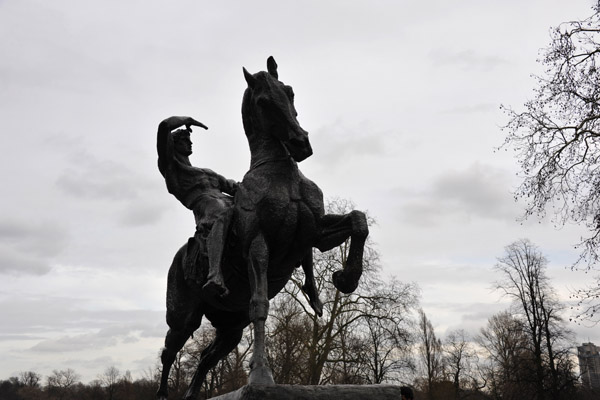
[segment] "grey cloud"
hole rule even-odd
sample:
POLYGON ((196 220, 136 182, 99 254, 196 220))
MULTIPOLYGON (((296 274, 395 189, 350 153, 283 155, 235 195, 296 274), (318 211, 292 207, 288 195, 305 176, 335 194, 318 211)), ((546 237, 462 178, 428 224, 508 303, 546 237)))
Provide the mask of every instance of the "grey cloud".
POLYGON ((149 356, 141 359, 135 360, 133 362, 143 367, 145 367, 152 364, 152 363, 156 362, 156 357, 149 356))
POLYGON ((59 148, 64 154, 64 158, 68 163, 68 167, 64 169, 55 182, 56 186, 62 191, 75 197, 87 199, 118 200, 136 199, 156 187, 156 180, 148 178, 126 163, 132 163, 130 155, 123 158, 113 151, 106 153, 101 148, 91 153, 90 146, 80 137, 69 137, 61 141, 51 136, 46 139, 46 143, 59 148))
MULTIPOLYGON (((75 352, 84 350, 99 349, 115 346, 119 343, 133 344, 139 341, 141 337, 163 337, 165 333, 164 330, 159 335, 155 334, 155 327, 140 323, 126 324, 111 322, 108 327, 95 332, 76 335, 66 335, 59 338, 47 339, 40 342, 28 349, 34 352, 54 352, 58 353, 69 352, 75 352)), ((115 315, 120 313, 118 311, 114 311, 115 315)))
POLYGON ((66 244, 68 235, 65 227, 60 223, 52 221, 31 221, 12 219, 6 219, 0 223, 0 240, 5 243, 13 247, 17 248, 30 255, 42 256, 46 257, 56 255, 63 249, 66 244))
POLYGON ((155 201, 154 191, 159 187, 156 180, 151 181, 125 164, 108 159, 101 160, 83 149, 77 145, 72 151, 70 158, 71 166, 64 170, 56 181, 56 186, 63 192, 76 198, 88 201, 105 201, 118 203, 121 208, 115 215, 119 224, 128 227, 137 227, 154 224, 159 221, 165 210, 162 203, 155 201))
POLYGON ((145 338, 154 338, 158 337, 160 338, 164 337, 165 333, 166 333, 165 329, 165 325, 166 324, 162 323, 161 324, 157 324, 152 326, 149 326, 144 329, 140 331, 140 337, 145 338))
POLYGON ((51 269, 50 265, 44 260, 21 253, 15 252, 11 249, 4 246, 0 246, 0 273, 16 275, 25 274, 42 275, 48 273, 51 269))
MULTIPOLYGON (((108 327, 102 329, 97 333, 99 337, 120 337, 129 342, 139 341, 139 337, 163 337, 165 333, 163 326, 139 321, 129 323, 114 323, 108 327)), ((132 316, 131 318, 135 318, 139 319, 146 312, 139 312, 132 311, 130 312, 122 312, 132 316)), ((160 320, 162 319, 155 319, 152 321, 160 320)))
POLYGON ((505 303, 475 303, 466 305, 456 310, 463 313, 462 318, 465 321, 480 321, 489 319, 491 316, 508 308, 508 305, 505 303))
POLYGON ((482 327, 486 325, 488 319, 493 315, 508 308, 508 304, 497 302, 461 302, 459 298, 456 302, 451 302, 437 303, 433 302, 429 303, 425 302, 423 306, 435 325, 441 323, 446 326, 445 334, 453 330, 459 329, 463 329, 473 336, 477 335, 482 327), (445 318, 446 315, 460 315, 460 318, 455 320, 445 318))
POLYGON ((41 335, 49 332, 60 331, 80 325, 82 321, 87 319, 94 320, 90 317, 86 318, 85 313, 75 310, 75 305, 82 305, 86 303, 80 299, 48 297, 32 298, 17 298, 15 297, 6 299, 0 303, 0 307, 3 311, 3 331, 8 334, 21 335, 27 335, 32 334, 41 335))
POLYGON ((155 224, 161 219, 166 210, 165 209, 162 204, 155 204, 145 200, 144 202, 132 203, 123 209, 119 218, 119 223, 124 226, 131 227, 138 227, 155 224))
POLYGON ((481 265, 448 265, 444 266, 438 265, 422 265, 414 268, 411 272, 411 278, 417 281, 427 282, 427 285, 436 285, 441 284, 450 285, 456 285, 475 284, 479 286, 490 285, 492 278, 490 278, 491 268, 484 263, 481 265))
POLYGON ((4 334, 0 334, 0 342, 3 341, 25 340, 43 340, 44 338, 40 336, 28 335, 20 335, 4 334))
POLYGON ((120 200, 137 198, 140 180, 137 176, 124 165, 110 160, 97 160, 90 156, 88 156, 75 167, 71 167, 64 171, 60 177, 56 181, 57 186, 64 192, 73 196, 86 199, 97 199, 120 200))
POLYGON ((50 263, 51 259, 62 251, 66 246, 68 239, 67 231, 61 224, 49 221, 29 221, 13 219, 6 219, 0 223, 0 273, 6 273, 15 275, 26 274, 42 275, 48 273, 51 269, 50 263))
POLYGON ((80 152, 84 145, 84 138, 78 135, 60 130, 61 131, 55 132, 51 132, 42 138, 42 143, 46 146, 51 147, 53 151, 62 153, 69 152, 80 152))
POLYGON ((415 194, 401 208, 401 216, 405 222, 420 225, 435 225, 448 218, 463 220, 473 217, 479 217, 489 219, 514 220, 515 214, 510 192, 509 175, 506 171, 497 169, 491 166, 475 163, 464 171, 449 171, 435 179, 430 189, 421 193, 415 194))
MULTIPOLYGON (((120 85, 131 87, 132 78, 124 71, 122 63, 111 62, 104 57, 97 56, 103 49, 96 47, 98 42, 93 36, 84 40, 85 33, 73 34, 74 25, 69 22, 69 18, 82 18, 76 13, 83 12, 72 5, 67 13, 55 4, 16 7, 10 7, 10 11, 5 10, 4 14, 13 16, 10 18, 2 18, 1 24, 14 35, 15 40, 2 41, 0 48, 12 56, 3 58, 0 62, 0 70, 6 78, 7 85, 19 89, 25 87, 51 91, 55 94, 64 91, 95 94, 107 87, 120 85), (30 24, 25 28, 19 21, 26 17, 30 24)), ((105 35, 105 40, 113 40, 112 57, 121 50, 122 36, 118 40, 116 35, 105 35)))
POLYGON ((94 334, 81 334, 83 335, 70 336, 66 336, 56 339, 45 340, 31 347, 29 351, 50 352, 61 353, 103 348, 113 346, 118 343, 116 338, 112 337, 104 337, 94 334))
POLYGON ((445 49, 438 49, 430 53, 430 58, 433 63, 438 66, 457 66, 465 70, 476 70, 489 71, 501 65, 508 64, 507 60, 497 56, 482 54, 471 49, 464 50, 456 52, 452 52, 445 49))
MULTIPOLYGON (((95 336, 104 339, 114 337, 123 338, 132 335, 141 335, 145 337, 160 336, 156 327, 156 321, 164 321, 164 313, 159 311, 139 310, 85 310, 90 301, 82 298, 66 297, 40 297, 38 298, 8 298, 0 302, 0 307, 3 311, 3 334, 24 336, 31 335, 43 336, 49 333, 62 332, 72 329, 78 329, 82 326, 96 331, 95 336)), ((62 344, 58 342, 56 346, 62 344)))
POLYGON ((116 364, 113 358, 109 356, 100 357, 88 360, 84 359, 70 359, 65 361, 65 364, 70 365, 77 365, 87 369, 97 370, 101 370, 106 367, 112 365, 116 364))
POLYGON ((367 123, 361 124, 354 126, 348 126, 337 120, 336 123, 318 129, 314 135, 323 141, 319 145, 318 150, 319 154, 315 161, 326 164, 327 166, 338 165, 340 160, 361 157, 379 156, 386 153, 386 146, 385 139, 386 135, 382 134, 373 134, 367 123))
POLYGON ((495 103, 478 103, 470 105, 459 107, 454 107, 446 109, 441 113, 454 114, 472 114, 485 113, 492 112, 498 109, 499 105, 495 103))
POLYGON ((122 341, 125 343, 130 344, 135 343, 139 341, 139 338, 135 336, 131 335, 127 335, 129 336, 124 337, 122 341))

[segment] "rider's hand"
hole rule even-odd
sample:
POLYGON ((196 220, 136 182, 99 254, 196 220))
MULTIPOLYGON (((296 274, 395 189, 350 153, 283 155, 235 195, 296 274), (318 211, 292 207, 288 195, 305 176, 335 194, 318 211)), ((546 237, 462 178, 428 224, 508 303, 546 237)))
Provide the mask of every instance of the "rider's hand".
POLYGON ((187 116, 173 116, 166 119, 162 122, 169 130, 173 130, 182 126, 185 125, 186 129, 190 130, 190 126, 196 126, 201 127, 208 130, 207 126, 191 117, 187 116))

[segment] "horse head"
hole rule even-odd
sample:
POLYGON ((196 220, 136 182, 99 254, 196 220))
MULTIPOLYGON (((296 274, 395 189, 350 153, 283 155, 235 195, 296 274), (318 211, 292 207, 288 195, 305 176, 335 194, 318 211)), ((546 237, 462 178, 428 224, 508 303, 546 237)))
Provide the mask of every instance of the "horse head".
POLYGON ((261 141, 265 144, 265 138, 275 138, 295 161, 299 162, 312 155, 312 149, 308 138, 308 134, 300 125, 297 120, 297 112, 294 105, 294 93, 291 87, 278 80, 277 65, 273 57, 269 57, 267 61, 268 72, 262 71, 252 75, 244 68, 244 76, 248 86, 244 94, 242 106, 242 112, 244 127, 252 148, 252 141, 261 141))

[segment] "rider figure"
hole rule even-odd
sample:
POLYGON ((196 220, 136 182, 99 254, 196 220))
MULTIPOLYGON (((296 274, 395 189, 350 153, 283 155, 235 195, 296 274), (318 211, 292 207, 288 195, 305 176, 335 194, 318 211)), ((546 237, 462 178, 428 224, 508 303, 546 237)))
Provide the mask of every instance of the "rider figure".
POLYGON ((190 139, 191 126, 197 126, 208 129, 205 125, 189 117, 170 117, 160 123, 157 136, 158 167, 165 180, 169 193, 173 194, 184 206, 193 211, 196 223, 196 231, 193 239, 188 240, 188 259, 185 264, 191 263, 193 269, 195 263, 199 245, 203 238, 206 243, 209 268, 207 281, 203 288, 221 295, 226 295, 227 289, 224 283, 221 267, 223 248, 231 215, 230 208, 231 202, 230 198, 222 193, 234 196, 238 186, 235 181, 227 179, 211 170, 192 166, 188 158, 192 153, 192 143, 190 139), (172 130, 185 125, 184 129, 172 130))

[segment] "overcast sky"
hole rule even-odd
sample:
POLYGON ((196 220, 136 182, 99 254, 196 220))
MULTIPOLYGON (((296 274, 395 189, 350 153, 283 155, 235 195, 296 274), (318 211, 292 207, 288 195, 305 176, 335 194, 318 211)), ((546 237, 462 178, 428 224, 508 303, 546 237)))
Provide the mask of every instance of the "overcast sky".
MULTIPOLYGON (((592 0, 336 1, 60 1, 0 0, 0 150, 0 178, 3 186, 0 215, 0 380, 29 369, 46 375, 53 369, 74 368, 87 383, 111 364, 137 378, 156 363, 167 327, 164 321, 166 274, 174 253, 194 231, 193 215, 168 193, 156 165, 156 126, 170 115, 190 115, 210 126, 209 131, 194 131, 192 164, 210 168, 239 182, 249 165, 249 154, 241 123, 240 104, 245 85, 241 66, 252 72, 266 69, 266 58, 272 54, 278 62, 280 79, 294 88, 300 123, 310 134, 314 155, 299 166, 322 189, 326 197, 348 198, 378 221, 371 236, 382 256, 383 273, 421 286, 421 304, 442 339, 448 330, 462 327, 475 334, 492 314, 508 306, 491 287, 498 278, 492 268, 505 246, 520 238, 529 238, 547 255, 552 283, 565 301, 570 289, 585 285, 587 276, 567 269, 577 256, 573 246, 584 232, 575 226, 555 229, 550 221, 516 222, 523 209, 510 194, 518 183, 516 163, 511 154, 493 150, 503 142, 501 103, 519 109, 536 85, 530 74, 541 72, 537 51, 549 43, 549 28, 567 20, 590 16, 592 0)), ((600 329, 572 326, 579 342, 590 340, 600 344, 600 329)))

